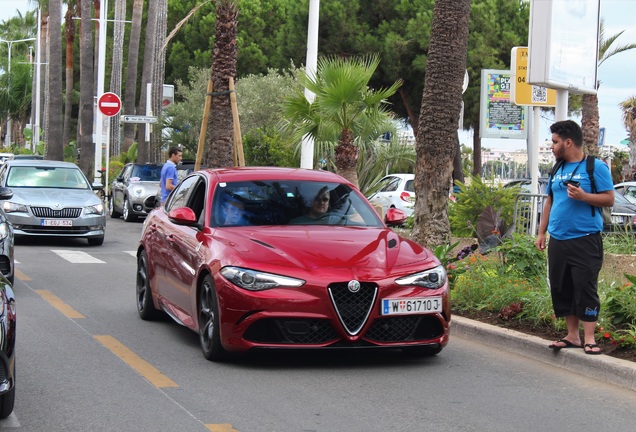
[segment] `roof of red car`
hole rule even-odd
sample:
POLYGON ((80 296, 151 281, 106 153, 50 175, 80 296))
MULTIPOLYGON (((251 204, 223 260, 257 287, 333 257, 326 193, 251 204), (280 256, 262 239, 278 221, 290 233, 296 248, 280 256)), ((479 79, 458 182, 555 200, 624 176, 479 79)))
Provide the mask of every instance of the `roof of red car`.
POLYGON ((316 181, 346 183, 350 183, 339 175, 326 171, 295 168, 267 167, 238 167, 234 168, 227 168, 207 169, 203 171, 217 177, 218 181, 239 181, 260 179, 265 180, 278 179, 295 180, 316 181))

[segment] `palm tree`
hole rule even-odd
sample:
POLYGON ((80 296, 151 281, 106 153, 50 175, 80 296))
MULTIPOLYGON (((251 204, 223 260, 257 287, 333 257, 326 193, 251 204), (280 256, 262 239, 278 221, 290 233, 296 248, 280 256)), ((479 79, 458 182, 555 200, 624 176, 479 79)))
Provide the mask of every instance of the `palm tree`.
POLYGON ((74 66, 74 48, 76 29, 75 21, 77 4, 75 0, 67 0, 67 11, 65 15, 65 30, 66 52, 65 75, 65 104, 63 130, 63 145, 68 145, 71 140, 70 137, 72 117, 72 107, 74 91, 74 82, 73 78, 74 66))
MULTIPOLYGON (((64 157, 63 146, 63 129, 62 100, 62 41, 61 28, 56 25, 51 25, 49 29, 49 52, 48 71, 47 75, 48 83, 48 91, 49 117, 47 139, 47 143, 45 154, 46 159, 63 161, 64 157)), ((61 12, 62 4, 62 0, 49 0, 49 19, 54 23, 61 23, 62 17, 61 12)))
MULTIPOLYGON (((148 14, 146 28, 146 33, 144 49, 144 58, 142 72, 141 93, 138 105, 137 112, 146 114, 146 99, 152 96, 148 94, 146 84, 152 82, 153 70, 155 62, 155 46, 158 42, 155 36, 157 25, 157 14, 159 5, 157 1, 150 1, 148 7, 148 14)), ((137 129, 138 151, 138 162, 143 163, 149 162, 149 148, 145 138, 146 133, 145 130, 150 125, 142 125, 137 129)))
POLYGON ((89 0, 81 0, 80 45, 80 105, 79 110, 80 114, 78 130, 78 147, 80 150, 80 167, 84 173, 89 179, 93 179, 95 175, 94 168, 95 150, 92 137, 93 131, 93 118, 94 114, 93 101, 95 92, 94 77, 92 26, 92 2, 89 0))
MULTIPOLYGON (((112 67, 110 87, 110 91, 121 96, 123 57, 124 31, 125 26, 123 21, 126 16, 126 0, 116 0, 115 7, 115 19, 113 33, 113 48, 112 67)), ((119 155, 121 146, 120 137, 120 117, 116 116, 110 119, 111 123, 110 132, 110 155, 119 155)))
POLYGON ((414 239, 424 245, 435 246, 450 243, 450 227, 448 217, 448 201, 452 177, 454 154, 458 146, 457 128, 462 100, 462 85, 466 67, 470 12, 470 0, 436 0, 433 13, 430 46, 427 60, 426 75, 416 141, 417 162, 414 183, 416 194, 413 235, 414 239))
MULTIPOLYGON (((582 97, 582 119, 581 121, 583 133, 584 148, 587 154, 591 154, 598 155, 599 116, 598 107, 598 98, 596 94, 584 94, 582 97)), ((604 20, 601 18, 599 37, 599 41, 598 66, 600 67, 602 63, 616 54, 636 48, 636 44, 632 43, 611 47, 614 43, 624 32, 624 30, 605 39, 604 28, 604 20)), ((600 86, 600 80, 598 86, 600 86)))
POLYGON ((315 76, 310 76, 306 73, 300 73, 301 84, 315 94, 315 101, 310 104, 305 97, 303 91, 299 90, 285 101, 283 115, 286 122, 285 129, 292 134, 297 142, 308 133, 318 145, 326 143, 336 143, 334 150, 334 161, 336 172, 357 186, 358 182, 356 169, 358 164, 359 146, 376 139, 390 128, 390 123, 393 118, 388 109, 387 99, 397 91, 402 82, 397 80, 391 87, 375 91, 369 87, 369 83, 380 62, 378 55, 372 55, 364 57, 347 59, 335 57, 319 59, 315 76))
POLYGON ((632 169, 636 169, 636 96, 633 96, 620 103, 621 108, 623 112, 623 116, 622 116, 624 124, 629 134, 629 163, 632 169))
MULTIPOLYGON (((135 108, 138 71, 138 62, 142 21, 143 8, 144 0, 134 0, 132 12, 132 20, 128 51, 125 93, 123 103, 123 113, 133 115, 137 112, 135 108)), ((135 130, 135 125, 131 123, 124 124, 124 140, 122 150, 124 152, 128 151, 134 140, 135 130)))
POLYGON ((229 78, 236 78, 238 8, 236 0, 218 0, 216 10, 215 37, 211 75, 214 93, 207 128, 207 141, 208 147, 205 159, 208 167, 232 167, 234 162, 233 153, 233 125, 229 91, 229 78))
POLYGON ((13 120, 11 134, 13 141, 20 146, 24 144, 24 140, 23 131, 30 113, 32 80, 31 67, 27 64, 14 64, 10 74, 6 73, 0 76, 0 118, 3 124, 9 118, 13 120))

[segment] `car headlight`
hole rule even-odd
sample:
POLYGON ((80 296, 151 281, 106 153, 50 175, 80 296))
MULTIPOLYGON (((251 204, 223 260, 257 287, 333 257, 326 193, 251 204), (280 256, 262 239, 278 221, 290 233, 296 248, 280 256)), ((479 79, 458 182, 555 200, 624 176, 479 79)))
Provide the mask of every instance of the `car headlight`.
POLYGON ((304 280, 297 279, 268 273, 257 271, 236 267, 223 267, 220 272, 224 277, 234 284, 244 289, 252 291, 257 291, 279 287, 299 287, 305 284, 304 280))
POLYGON ((20 212, 24 213, 28 213, 27 205, 12 202, 8 201, 4 201, 3 204, 3 208, 5 212, 5 213, 20 212))
POLYGON ((102 215, 104 210, 104 206, 102 204, 98 204, 93 206, 88 206, 84 208, 84 213, 87 215, 95 214, 100 215, 102 215))
POLYGON ((413 285, 433 289, 437 289, 442 287, 446 281, 446 272, 443 266, 440 265, 432 269, 420 272, 396 279, 396 283, 399 285, 413 285))
POLYGON ((10 233, 10 229, 7 223, 6 222, 1 224, 0 225, 0 241, 3 240, 8 237, 9 233, 10 233))
POLYGON ((144 193, 144 188, 142 187, 136 186, 138 187, 133 188, 132 192, 133 196, 137 197, 138 198, 142 197, 144 193))

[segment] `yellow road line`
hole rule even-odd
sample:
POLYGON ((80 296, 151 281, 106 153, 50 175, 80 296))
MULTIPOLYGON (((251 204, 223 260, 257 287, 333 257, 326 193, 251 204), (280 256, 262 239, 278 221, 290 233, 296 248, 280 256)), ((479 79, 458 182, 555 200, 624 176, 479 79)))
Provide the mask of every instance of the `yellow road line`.
POLYGON ((68 318, 73 319, 85 318, 85 316, 75 310, 70 306, 66 304, 60 299, 48 290, 35 290, 35 292, 41 296, 45 300, 68 318))
POLYGON ((22 281, 32 281, 32 279, 25 274, 19 270, 14 268, 14 273, 17 278, 22 281))
POLYGON ((107 348, 157 388, 174 387, 179 387, 176 383, 164 375, 157 369, 136 354, 113 337, 108 335, 97 335, 93 337, 107 348))
POLYGON ((205 426, 209 431, 214 432, 239 432, 239 431, 233 428, 231 424, 206 424, 205 426))

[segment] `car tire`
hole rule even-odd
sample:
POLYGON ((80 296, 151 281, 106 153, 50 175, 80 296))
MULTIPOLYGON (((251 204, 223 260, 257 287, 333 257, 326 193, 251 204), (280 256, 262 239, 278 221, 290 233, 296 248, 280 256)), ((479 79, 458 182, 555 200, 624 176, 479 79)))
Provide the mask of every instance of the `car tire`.
POLYGON ((151 291, 147 257, 145 250, 142 250, 138 257, 137 262, 136 291, 136 301, 138 313, 142 320, 150 321, 155 320, 161 317, 161 312, 155 308, 152 299, 152 293, 151 291))
POLYGON ((91 246, 99 246, 103 244, 104 242, 104 236, 100 236, 98 237, 91 237, 87 238, 88 244, 91 246))
POLYGON ((218 305, 218 300, 211 276, 207 275, 203 280, 199 288, 198 311, 199 337, 203 354, 206 359, 212 361, 220 361, 227 358, 227 353, 223 347, 220 338, 220 321, 218 305))
POLYGON ((0 419, 6 418, 13 412, 15 400, 15 385, 10 391, 0 396, 0 419))
POLYGON ((412 358, 416 358, 431 357, 436 355, 443 350, 441 346, 434 347, 426 346, 417 346, 415 347, 408 347, 402 348, 403 354, 407 356, 412 358))
POLYGON ((117 211, 116 210, 114 202, 114 197, 112 194, 109 199, 109 209, 110 217, 116 219, 120 218, 121 217, 121 213, 117 211))
POLYGON ((124 198, 123 209, 123 216, 125 221, 127 222, 131 222, 136 220, 136 217, 133 212, 129 201, 127 197, 124 198))

